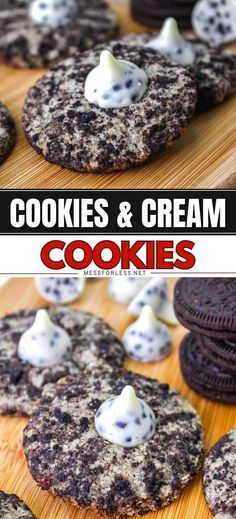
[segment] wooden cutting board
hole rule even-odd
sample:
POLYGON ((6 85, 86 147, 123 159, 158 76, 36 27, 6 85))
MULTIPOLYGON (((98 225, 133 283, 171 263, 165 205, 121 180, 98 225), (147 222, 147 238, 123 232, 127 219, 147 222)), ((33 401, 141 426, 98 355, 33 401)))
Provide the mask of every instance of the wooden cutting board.
MULTIPOLYGON (((87 510, 78 510, 60 499, 54 498, 46 491, 41 491, 31 477, 26 464, 22 447, 22 433, 27 420, 23 418, 11 417, 0 417, 0 489, 5 491, 15 493, 29 505, 38 519, 85 519, 99 519, 99 515, 87 510)), ((180 325, 172 328, 174 339, 174 349, 171 355, 159 363, 143 364, 126 360, 126 367, 138 373, 145 374, 168 383, 181 392, 183 396, 187 397, 201 416, 206 435, 206 445, 207 449, 219 439, 223 434, 236 425, 235 407, 211 402, 199 396, 188 388, 182 378, 179 367, 178 354, 178 346, 185 331, 180 325)), ((106 319, 117 331, 121 337, 130 320, 125 307, 110 300, 107 293, 107 280, 96 280, 87 283, 86 289, 80 300, 72 305, 75 307, 92 312, 106 319)), ((147 514, 146 519, 210 519, 211 515, 205 503, 201 486, 200 475, 187 487, 178 500, 158 513, 147 514)), ((12 280, 4 287, 0 289, 0 316, 25 307, 39 307, 45 303, 37 293, 32 279, 21 278, 12 280)))
MULTIPOLYGON (((24 136, 21 127, 21 117, 23 102, 28 90, 42 74, 44 70, 19 70, 0 64, 0 100, 8 105, 17 123, 18 141, 16 148, 6 163, 0 167, 0 188, 28 188, 89 189, 168 188, 236 188, 236 96, 230 98, 222 105, 194 118, 181 140, 160 156, 152 159, 143 165, 124 172, 112 174, 79 174, 48 163, 31 149, 24 136)), ((114 3, 110 0, 119 16, 122 32, 138 31, 146 29, 131 19, 127 3, 114 3)), ((231 46, 236 52, 236 45, 231 46)))

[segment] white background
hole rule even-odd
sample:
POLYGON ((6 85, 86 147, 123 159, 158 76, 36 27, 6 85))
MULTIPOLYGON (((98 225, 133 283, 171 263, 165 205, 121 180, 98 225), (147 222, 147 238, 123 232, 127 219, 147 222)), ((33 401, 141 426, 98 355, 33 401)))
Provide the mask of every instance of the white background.
MULTIPOLYGON (((111 236, 107 235, 99 236, 64 235, 56 236, 36 236, 32 235, 24 236, 2 236, 1 238, 0 267, 0 271, 2 275, 35 275, 39 274, 52 275, 78 274, 82 276, 84 275, 83 271, 76 271, 68 267, 58 271, 47 269, 43 264, 40 257, 41 250, 44 244, 51 240, 58 239, 63 241, 68 244, 72 241, 80 239, 85 241, 93 246, 98 242, 105 239, 114 241, 119 245, 121 241, 130 239, 131 244, 138 240, 173 240, 175 244, 184 239, 196 242, 193 251, 197 262, 191 271, 181 270, 176 269, 172 270, 146 271, 148 275, 158 273, 169 275, 218 275, 222 276, 232 274, 236 275, 236 236, 182 236, 138 236, 111 236)), ((62 251, 58 251, 56 255, 52 255, 53 259, 60 260, 63 256, 62 251)), ((87 269, 97 269, 96 265, 92 264, 87 269)), ((120 271, 120 266, 117 266, 116 271, 120 271)), ((102 274, 107 277, 107 271, 102 274)))

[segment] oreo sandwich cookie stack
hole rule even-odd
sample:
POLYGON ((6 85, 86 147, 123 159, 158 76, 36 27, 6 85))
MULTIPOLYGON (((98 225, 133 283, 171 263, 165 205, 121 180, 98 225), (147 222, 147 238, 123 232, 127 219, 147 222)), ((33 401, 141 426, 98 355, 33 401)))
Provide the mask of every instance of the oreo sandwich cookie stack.
POLYGON ((178 320, 192 332, 185 336, 180 347, 180 363, 183 376, 188 385, 198 393, 212 400, 227 403, 236 404, 236 278, 183 278, 177 282, 175 289, 175 312, 178 320))
POLYGON ((143 24, 148 25, 155 27, 160 27, 162 24, 164 19, 169 16, 173 17, 177 20, 179 27, 184 28, 191 28, 191 13, 193 8, 196 3, 196 0, 131 0, 131 11, 134 18, 139 22, 143 24))

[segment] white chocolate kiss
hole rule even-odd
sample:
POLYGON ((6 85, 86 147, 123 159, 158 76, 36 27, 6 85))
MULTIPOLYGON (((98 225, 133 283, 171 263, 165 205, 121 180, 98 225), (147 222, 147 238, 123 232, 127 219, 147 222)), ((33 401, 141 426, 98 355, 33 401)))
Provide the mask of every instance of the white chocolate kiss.
POLYGON ((167 327, 156 319, 153 309, 149 306, 144 306, 138 319, 126 329, 123 339, 124 347, 129 357, 142 362, 148 362, 159 361, 168 355, 172 348, 172 340, 171 335, 167 327))
POLYGON ((35 320, 31 328, 24 332, 20 339, 18 347, 18 355, 22 360, 27 362, 36 367, 40 367, 42 368, 49 367, 62 362, 70 357, 71 351, 71 340, 67 332, 62 328, 54 324, 51 320, 46 310, 39 310, 36 315, 35 320))
POLYGON ((110 398, 103 403, 98 410, 95 416, 95 426, 98 433, 101 437, 117 445, 128 448, 137 446, 149 440, 154 434, 156 426, 156 421, 153 411, 147 403, 137 397, 132 386, 126 385, 119 396, 110 398))
POLYGON ((142 70, 135 64, 127 61, 116 59, 107 49, 101 52, 99 65, 90 72, 87 77, 85 83, 84 94, 89 103, 94 104, 102 108, 123 108, 141 99, 146 91, 148 84, 148 78, 146 72, 142 70))
POLYGON ((53 303, 58 304, 66 304, 78 298, 84 289, 86 280, 84 278, 64 277, 56 278, 58 277, 36 277, 35 280, 36 287, 40 295, 45 299, 53 303))
POLYGON ((174 313, 173 304, 169 299, 168 292, 168 286, 165 280, 166 279, 160 278, 151 279, 143 288, 131 302, 128 308, 129 313, 133 315, 138 317, 145 305, 151 306, 155 315, 156 316, 165 322, 169 324, 174 325, 179 324, 174 313))
POLYGON ((74 19, 77 12, 77 5, 75 0, 32 0, 29 5, 28 12, 31 19, 34 23, 52 27, 64 26, 74 19))
POLYGON ((150 278, 142 278, 136 277, 138 278, 131 277, 123 277, 111 278, 109 282, 109 294, 111 298, 115 301, 125 304, 129 304, 132 300, 148 282, 150 278))
POLYGON ((195 51, 191 43, 184 39, 180 33, 178 27, 177 23, 175 19, 169 16, 165 21, 158 36, 148 42, 147 47, 151 48, 158 51, 163 54, 169 57, 181 65, 185 66, 189 65, 193 65, 195 60, 195 51))

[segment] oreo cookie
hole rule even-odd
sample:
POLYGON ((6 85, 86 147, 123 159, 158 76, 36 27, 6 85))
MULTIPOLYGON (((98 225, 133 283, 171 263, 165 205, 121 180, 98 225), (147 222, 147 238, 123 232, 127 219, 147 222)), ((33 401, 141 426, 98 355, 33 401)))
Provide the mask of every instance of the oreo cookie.
MULTIPOLYGON (((206 348, 211 350, 215 354, 220 356, 225 359, 228 360, 236 361, 236 342, 228 340, 214 339, 210 337, 204 336, 204 342, 206 346, 206 348)), ((201 337, 201 341, 203 339, 202 335, 201 337)))
POLYGON ((197 0, 131 0, 131 11, 134 18, 140 23, 154 27, 160 27, 162 24, 165 17, 174 16, 178 22, 179 26, 183 28, 191 28, 191 13, 194 6, 197 0))
POLYGON ((224 371, 217 365, 205 356, 199 344, 198 338, 195 334, 191 333, 185 336, 180 347, 180 363, 183 376, 190 387, 191 387, 201 394, 213 400, 230 403, 236 403, 236 376, 224 371))
POLYGON ((174 306, 177 319, 187 328, 192 331, 214 338, 236 340, 236 278, 182 278, 176 283, 174 295, 174 306))
POLYGON ((235 519, 236 515, 236 428, 234 428, 220 439, 210 450, 207 455, 204 463, 203 472, 203 488, 206 500, 214 518, 219 519, 235 519))
POLYGON ((0 490, 0 515, 1 519, 37 519, 32 513, 26 504, 15 495, 13 494, 7 494, 0 490))
POLYGON ((205 336, 199 335, 198 340, 199 338, 199 344, 204 354, 217 365, 225 371, 236 375, 236 344, 228 341, 223 341, 215 339, 215 340, 205 336), (232 351, 232 356, 227 355, 228 351, 232 351), (233 355, 233 349, 234 351, 234 357, 233 355))

